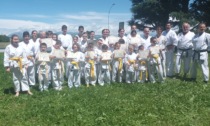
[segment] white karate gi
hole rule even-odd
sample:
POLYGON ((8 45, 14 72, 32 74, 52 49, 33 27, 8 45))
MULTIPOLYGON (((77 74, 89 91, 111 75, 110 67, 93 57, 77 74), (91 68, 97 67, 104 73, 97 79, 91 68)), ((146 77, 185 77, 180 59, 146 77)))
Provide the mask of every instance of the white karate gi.
POLYGON ((83 53, 78 51, 79 52, 71 52, 74 53, 76 57, 75 59, 71 59, 73 61, 70 61, 70 59, 67 59, 68 61, 67 65, 68 69, 68 84, 69 88, 72 88, 73 86, 78 87, 81 85, 81 79, 80 77, 81 73, 80 62, 84 62, 84 55, 83 53))
POLYGON ((209 74, 208 59, 208 55, 207 51, 210 51, 210 34, 204 32, 203 34, 199 35, 200 34, 195 35, 192 41, 193 43, 194 50, 193 59, 193 63, 191 69, 191 76, 192 78, 196 78, 197 72, 197 66, 199 65, 201 67, 204 79, 204 81, 208 81, 209 79, 209 74))
MULTIPOLYGON (((50 64, 51 66, 50 62, 44 62, 36 61, 37 63, 37 71, 39 83, 39 87, 40 91, 47 90, 48 90, 49 84, 49 80, 51 79, 50 75, 51 76, 50 72, 51 68, 50 70, 50 64)), ((36 56, 36 58, 37 60, 40 52, 38 52, 36 56)))
POLYGON ((156 46, 150 46, 149 49, 152 56, 155 55, 158 55, 158 58, 156 59, 153 57, 150 58, 149 61, 148 65, 149 71, 149 80, 153 83, 154 83, 156 82, 155 75, 153 74, 157 73, 158 77, 158 81, 161 82, 163 82, 163 72, 162 70, 160 52, 153 51, 153 48, 159 48, 160 51, 160 49, 159 45, 154 45, 156 46))
POLYGON ((29 83, 29 85, 33 85, 32 86, 36 84, 35 79, 35 61, 34 56, 35 58, 35 52, 34 43, 31 41, 30 40, 28 44, 27 44, 24 42, 20 42, 19 45, 20 46, 25 50, 24 53, 25 51, 27 58, 28 56, 32 58, 28 60, 29 62, 27 70, 27 74, 29 83))
POLYGON ((98 81, 99 74, 101 69, 100 60, 101 55, 102 51, 100 48, 96 47, 95 50, 97 56, 96 67, 96 74, 97 74, 96 78, 97 76, 96 80, 98 81))
MULTIPOLYGON (((174 75, 174 48, 172 49, 166 49, 166 54, 165 52, 166 56, 166 75, 171 77, 172 76, 174 75)), ((170 31, 163 31, 162 35, 166 37, 166 46, 172 45, 177 46, 177 37, 176 33, 172 30, 168 30, 170 31)))
MULTIPOLYGON (((90 85, 88 84, 95 85, 96 84, 97 76, 96 72, 97 66, 97 61, 96 60, 98 59, 94 60, 96 59, 91 59, 87 60, 86 58, 85 63, 85 81, 86 85, 90 85), (94 67, 93 65, 94 69, 93 74, 94 72, 94 77, 91 77, 91 63, 90 65, 89 60, 93 60, 94 62, 94 67)), ((94 51, 94 57, 98 58, 97 57, 97 53, 98 52, 94 51)), ((87 51, 85 54, 85 58, 87 55, 87 51)))
POLYGON ((161 64, 163 72, 163 77, 165 80, 166 76, 166 40, 165 36, 162 35, 158 37, 157 37, 156 41, 157 39, 157 44, 159 45, 161 50, 162 50, 162 56, 164 57, 161 57, 161 64))
POLYGON ((104 38, 106 39, 102 38, 98 38, 101 40, 102 40, 103 44, 106 44, 109 48, 109 44, 108 37, 104 38))
POLYGON ((131 84, 129 83, 135 82, 136 78, 136 69, 137 65, 136 64, 137 54, 133 52, 132 54, 129 52, 128 52, 125 57, 125 64, 126 68, 125 66, 126 72, 126 83, 131 84), (133 61, 134 61, 134 63, 130 63, 133 61), (130 65, 128 65, 129 62, 130 65))
POLYGON ((10 67, 10 69, 12 73, 13 77, 13 81, 15 89, 15 92, 18 92, 22 90, 23 91, 28 91, 29 89, 27 74, 25 67, 29 62, 25 54, 27 54, 23 51, 26 51, 20 46, 17 47, 17 48, 10 44, 11 45, 9 45, 5 48, 4 57, 4 67, 10 67), (10 58, 14 58, 16 57, 22 57, 22 62, 23 64, 22 69, 22 73, 21 71, 17 61, 11 60, 10 59, 10 58))
MULTIPOLYGON (((53 88, 56 90, 62 90, 62 86, 64 81, 64 74, 65 70, 64 66, 63 59, 60 59, 54 58, 51 63, 51 70, 52 76, 53 88)), ((52 48, 52 49, 51 56, 52 54, 52 53, 55 48, 52 48)))
MULTIPOLYGON (((144 49, 147 50, 151 44, 150 42, 151 36, 145 37, 144 34, 141 38, 143 46, 144 44, 144 49)), ((139 45, 138 44, 138 46, 139 46, 139 45)))
POLYGON ((129 37, 128 38, 128 44, 135 46, 134 47, 134 52, 137 53, 138 51, 139 45, 143 44, 141 43, 143 42, 141 37, 139 36, 131 37, 133 36, 129 37), (132 38, 133 39, 139 39, 139 42, 135 44, 131 43, 132 38))
POLYGON ((58 37, 58 41, 59 39, 62 43, 62 47, 67 48, 68 47, 72 47, 72 36, 69 34, 63 35, 65 34, 59 34, 58 37))
POLYGON ((191 61, 192 57, 192 51, 193 53, 192 49, 193 47, 192 40, 195 35, 194 33, 189 31, 189 32, 184 35, 183 33, 178 34, 178 41, 177 50, 176 65, 175 69, 177 74, 180 73, 181 63, 182 59, 183 60, 184 66, 184 74, 187 74, 189 72, 190 68, 191 61))
POLYGON ((31 40, 30 38, 29 43, 34 43, 34 50, 35 56, 40 50, 40 38, 37 38, 35 42, 32 38, 31 40))
POLYGON ((105 83, 110 84, 111 80, 111 76, 110 73, 111 69, 110 62, 112 61, 107 61, 103 62, 105 61, 100 61, 99 72, 98 81, 99 85, 103 86, 105 83))

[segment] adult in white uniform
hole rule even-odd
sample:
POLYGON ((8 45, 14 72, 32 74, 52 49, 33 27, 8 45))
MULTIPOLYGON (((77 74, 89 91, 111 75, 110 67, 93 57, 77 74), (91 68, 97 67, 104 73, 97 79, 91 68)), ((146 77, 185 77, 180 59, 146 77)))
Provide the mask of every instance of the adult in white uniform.
POLYGON ((83 40, 84 26, 79 26, 78 29, 78 34, 76 36, 78 37, 78 41, 79 43, 83 40))
POLYGON ((166 38, 166 73, 168 77, 173 77, 174 75, 174 54, 175 48, 177 45, 177 34, 172 30, 171 29, 171 25, 172 24, 168 23, 166 25, 166 29, 167 30, 163 31, 162 36, 163 34, 166 38))
POLYGON ((23 32, 23 40, 24 41, 20 42, 19 46, 21 46, 25 51, 27 57, 29 61, 28 67, 27 69, 27 73, 29 84, 29 85, 34 86, 36 84, 35 79, 35 54, 34 43, 30 41, 29 40, 30 36, 29 38, 29 33, 30 32, 27 31, 23 32))
POLYGON ((67 34, 67 27, 68 26, 64 25, 62 27, 62 34, 59 34, 58 36, 58 40, 60 40, 62 44, 62 47, 66 50, 68 46, 72 47, 72 36, 69 34, 67 34))
POLYGON ((108 33, 109 35, 108 29, 103 29, 102 32, 102 37, 100 39, 102 40, 103 44, 107 44, 105 45, 109 46, 108 43, 109 45, 108 38, 108 33))
MULTIPOLYGON (((132 36, 131 32, 134 30, 137 32, 139 30, 137 29, 136 25, 132 25, 131 27, 131 31, 130 32, 127 36, 127 37, 129 40, 132 36)), ((135 35, 140 38, 140 35, 138 33, 135 35)))
POLYGON ((126 50, 124 51, 127 51, 128 45, 128 39, 126 35, 125 37, 125 30, 122 28, 121 27, 118 31, 118 36, 119 40, 122 39, 123 39, 125 43, 124 43, 126 46, 126 50))
POLYGON ((90 40, 96 40, 95 37, 95 32, 94 31, 90 31, 89 41, 90 40))
POLYGON ((183 32, 178 34, 178 43, 177 48, 176 65, 175 70, 176 74, 179 74, 180 72, 181 65, 181 61, 183 61, 184 65, 184 78, 186 78, 186 76, 190 69, 191 60, 192 56, 192 49, 193 47, 192 40, 195 35, 193 32, 189 31, 190 29, 190 25, 187 23, 183 23, 182 28, 183 32))
POLYGON ((138 48, 140 44, 141 46, 142 40, 140 36, 137 36, 137 34, 136 30, 132 30, 134 31, 131 31, 131 37, 127 37, 128 39, 128 44, 133 46, 134 48, 134 52, 137 53, 138 52, 138 48), (134 40, 135 43, 133 43, 134 40))
POLYGON ((35 53, 36 55, 37 53, 38 52, 40 48, 40 44, 37 31, 35 30, 33 30, 31 34, 31 39, 29 40, 30 42, 28 43, 34 43, 34 47, 35 53))
POLYGON ((194 51, 193 58, 193 62, 191 70, 191 76, 194 81, 196 78, 197 73, 197 69, 198 65, 201 67, 203 76, 204 78, 204 82, 207 83, 209 79, 209 74, 208 59, 208 55, 207 50, 209 53, 210 49, 210 34, 209 34, 205 32, 206 28, 206 25, 204 23, 200 23, 198 27, 199 27, 198 29, 199 33, 195 35, 192 41, 193 43, 194 51))
POLYGON ((23 51, 25 51, 20 45, 19 47, 18 41, 19 43, 19 39, 17 35, 12 35, 11 40, 11 44, 10 44, 5 48, 4 57, 4 67, 5 67, 7 72, 12 72, 13 81, 15 89, 15 96, 19 96, 19 92, 22 90, 23 91, 27 91, 29 95, 33 94, 31 93, 29 88, 27 76, 26 69, 28 62, 28 60, 25 54, 27 54, 23 51), (18 62, 23 64, 22 65, 18 64, 18 62), (22 58, 22 62, 21 60, 22 58))
POLYGON ((142 41, 143 45, 144 43, 144 49, 146 49, 146 51, 151 44, 150 41, 151 36, 149 35, 150 33, 150 29, 146 27, 145 29, 144 27, 143 36, 141 37, 142 41))

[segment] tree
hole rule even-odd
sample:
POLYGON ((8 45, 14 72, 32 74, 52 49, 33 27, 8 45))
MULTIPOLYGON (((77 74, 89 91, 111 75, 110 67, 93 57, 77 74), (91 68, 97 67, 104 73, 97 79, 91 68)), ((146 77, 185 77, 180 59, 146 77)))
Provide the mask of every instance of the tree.
POLYGON ((141 30, 142 28, 140 27, 147 25, 145 24, 149 24, 153 26, 154 27, 158 25, 165 25, 166 22, 168 22, 169 17, 172 12, 179 12, 188 13, 189 11, 188 4, 189 6, 189 0, 131 0, 132 4, 132 6, 131 10, 133 14, 133 19, 129 22, 130 26, 132 23, 137 23, 140 28, 141 30))
POLYGON ((194 18, 198 20, 198 21, 207 23, 207 25, 210 25, 210 0, 194 0, 194 1, 191 5, 191 9, 193 16, 194 17, 196 17, 194 18))
POLYGON ((0 42, 9 42, 10 40, 10 38, 8 36, 4 35, 0 35, 0 42))

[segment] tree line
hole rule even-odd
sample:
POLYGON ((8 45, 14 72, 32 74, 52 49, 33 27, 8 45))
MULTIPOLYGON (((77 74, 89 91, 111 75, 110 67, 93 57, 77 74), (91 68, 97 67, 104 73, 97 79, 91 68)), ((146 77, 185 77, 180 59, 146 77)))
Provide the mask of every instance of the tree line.
POLYGON ((0 35, 0 42, 9 42, 10 40, 10 38, 8 36, 4 35, 0 35))
POLYGON ((197 24, 199 22, 205 22, 209 27, 210 23, 210 0, 131 0, 132 4, 131 11, 133 13, 133 17, 129 22, 130 25, 136 24, 139 29, 143 29, 144 26, 148 24, 152 25, 154 27, 159 25, 164 26, 168 20, 170 16, 179 20, 179 25, 186 21, 193 25, 197 24))

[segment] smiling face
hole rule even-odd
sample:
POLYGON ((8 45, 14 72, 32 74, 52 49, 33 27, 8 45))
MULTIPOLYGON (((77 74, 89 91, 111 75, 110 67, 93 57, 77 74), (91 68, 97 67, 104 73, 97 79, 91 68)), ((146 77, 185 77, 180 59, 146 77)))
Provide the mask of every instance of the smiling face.
POLYGON ((19 37, 17 36, 15 36, 11 38, 11 43, 14 47, 18 47, 19 43, 19 37))
POLYGON ((190 29, 190 25, 187 23, 183 23, 182 27, 183 33, 187 33, 190 29))
POLYGON ((78 47, 75 43, 72 47, 73 51, 76 52, 78 51, 78 47))
POLYGON ((202 22, 199 26, 199 30, 198 28, 199 33, 201 33, 205 32, 206 28, 206 25, 203 23, 202 22))

